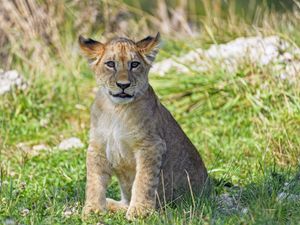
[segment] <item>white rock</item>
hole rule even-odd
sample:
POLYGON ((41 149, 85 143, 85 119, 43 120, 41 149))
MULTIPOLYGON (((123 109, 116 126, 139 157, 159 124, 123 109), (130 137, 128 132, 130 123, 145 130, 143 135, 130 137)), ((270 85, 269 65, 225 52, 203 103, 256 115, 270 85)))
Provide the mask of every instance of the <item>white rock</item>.
POLYGON ((262 37, 256 36, 254 37, 244 37, 238 38, 225 44, 213 45, 208 50, 200 49, 200 48, 192 51, 180 57, 175 57, 161 61, 153 65, 151 72, 162 76, 174 69, 179 72, 187 72, 191 69, 200 72, 204 72, 209 71, 217 67, 221 70, 227 71, 234 74, 241 66, 250 64, 262 67, 271 65, 272 72, 273 74, 282 78, 281 74, 285 74, 284 79, 295 77, 300 71, 300 62, 299 58, 300 54, 300 49, 293 46, 288 42, 277 36, 262 37))
POLYGON ((84 145, 81 141, 81 140, 75 137, 71 137, 71 138, 66 139, 61 142, 58 146, 58 149, 64 150, 68 150, 74 148, 83 148, 84 146, 84 145))
POLYGON ((31 146, 27 143, 19 143, 16 145, 17 149, 18 149, 29 155, 34 156, 39 155, 40 153, 40 151, 45 150, 50 150, 50 147, 44 144, 40 144, 32 146, 31 146))
POLYGON ((68 217, 67 218, 73 215, 78 213, 78 210, 79 204, 77 201, 74 205, 70 206, 64 207, 63 213, 62 213, 64 217, 68 217))
POLYGON ((4 225, 15 225, 16 223, 16 221, 10 218, 7 218, 9 219, 4 220, 4 225))
POLYGON ((7 92, 8 92, 14 87, 18 88, 23 90, 27 88, 28 85, 27 84, 24 80, 24 79, 16 70, 12 70, 10 71, 5 71, 7 72, 0 71, 0 95, 2 95, 7 92))
POLYGON ((26 152, 30 150, 30 148, 28 144, 26 143, 21 142, 17 144, 16 143, 16 147, 21 150, 26 152))
POLYGON ((43 144, 37 144, 39 145, 34 145, 32 148, 33 152, 34 151, 49 150, 49 147, 43 144))
POLYGON ((279 193, 277 197, 277 201, 281 201, 285 200, 292 201, 298 201, 296 202, 300 201, 300 195, 288 193, 289 192, 282 192, 280 193, 279 193))
POLYGON ((72 209, 66 209, 63 213, 63 214, 65 217, 69 217, 74 213, 72 209))
POLYGON ((12 71, 8 71, 5 73, 8 79, 14 81, 15 79, 16 81, 19 76, 18 72, 15 70, 10 70, 12 71))
POLYGON ((21 210, 20 214, 23 216, 27 216, 29 214, 30 210, 26 208, 25 208, 21 210))
POLYGON ((284 80, 287 79, 288 75, 286 73, 282 73, 279 75, 280 79, 284 80))
POLYGON ((39 122, 39 124, 43 127, 47 127, 47 126, 49 123, 50 122, 48 118, 42 118, 39 122))
POLYGON ((244 214, 247 214, 249 210, 248 208, 243 208, 241 212, 244 214))

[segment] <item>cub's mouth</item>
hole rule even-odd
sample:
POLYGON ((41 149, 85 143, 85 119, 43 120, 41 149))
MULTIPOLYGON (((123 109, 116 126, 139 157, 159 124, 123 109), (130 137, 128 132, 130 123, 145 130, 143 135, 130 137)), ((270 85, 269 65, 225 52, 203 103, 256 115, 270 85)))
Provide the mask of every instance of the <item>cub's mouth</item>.
POLYGON ((114 94, 110 92, 110 95, 114 96, 112 97, 125 98, 131 98, 134 96, 129 94, 128 94, 124 92, 119 93, 115 94, 114 94))

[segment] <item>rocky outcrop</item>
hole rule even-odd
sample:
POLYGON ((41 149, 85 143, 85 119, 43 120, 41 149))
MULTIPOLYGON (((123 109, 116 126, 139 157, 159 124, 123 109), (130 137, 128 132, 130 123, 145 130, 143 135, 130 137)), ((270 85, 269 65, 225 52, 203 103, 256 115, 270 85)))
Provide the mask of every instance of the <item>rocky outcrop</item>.
POLYGON ((207 50, 199 48, 179 57, 175 57, 161 61, 153 65, 151 72, 163 76, 167 73, 173 70, 183 73, 191 71, 204 72, 212 71, 216 69, 225 71, 231 73, 237 72, 239 68, 247 67, 251 66, 256 67, 263 67, 270 66, 272 74, 280 76, 283 80, 289 77, 295 77, 300 71, 300 49, 295 45, 277 36, 262 37, 257 36, 253 37, 244 37, 238 38, 230 42, 223 44, 214 44, 207 50))

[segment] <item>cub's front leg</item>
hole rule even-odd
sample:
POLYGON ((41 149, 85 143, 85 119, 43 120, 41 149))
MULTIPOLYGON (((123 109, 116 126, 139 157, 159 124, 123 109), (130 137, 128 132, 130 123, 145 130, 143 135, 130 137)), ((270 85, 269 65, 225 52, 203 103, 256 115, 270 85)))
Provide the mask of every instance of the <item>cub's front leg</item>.
POLYGON ((162 140, 156 140, 156 141, 145 143, 145 142, 141 144, 135 154, 136 162, 136 174, 132 189, 132 196, 129 207, 126 214, 126 218, 130 220, 134 219, 136 217, 140 217, 145 216, 155 209, 156 203, 156 193, 159 181, 159 177, 162 161, 162 157, 166 149, 165 142, 162 140))
POLYGON ((111 177, 111 169, 103 151, 102 146, 94 143, 90 143, 87 152, 86 164, 87 166, 87 177, 86 192, 86 196, 85 205, 83 209, 83 215, 85 216, 91 212, 99 213, 105 211, 106 211, 106 195, 105 197, 107 186, 111 177))

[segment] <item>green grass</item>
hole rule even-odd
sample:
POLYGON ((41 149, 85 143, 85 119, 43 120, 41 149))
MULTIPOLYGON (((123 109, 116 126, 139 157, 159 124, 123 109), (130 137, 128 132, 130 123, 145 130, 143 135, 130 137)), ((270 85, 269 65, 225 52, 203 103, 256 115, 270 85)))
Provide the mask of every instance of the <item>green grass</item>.
MULTIPOLYGON (((296 178, 299 160, 300 103, 299 83, 291 84, 258 68, 249 73, 247 68, 243 68, 236 74, 229 74, 218 70, 205 74, 196 74, 192 72, 185 74, 173 72, 162 78, 151 74, 151 82, 163 102, 170 110, 201 153, 212 178, 216 181, 212 197, 205 199, 196 199, 196 203, 188 202, 155 214, 143 220, 136 220, 133 224, 284 224, 297 224, 300 219, 300 201, 277 201, 278 194, 283 191, 296 195, 300 190, 300 180, 296 178), (232 210, 228 207, 221 208, 215 198, 224 192, 237 198, 239 206, 238 210, 232 210), (240 185, 238 189, 228 187, 228 184, 240 185), (286 188, 285 183, 291 184, 286 188)), ((92 216, 86 221, 81 221, 81 212, 84 200, 85 174, 85 149, 75 149, 68 151, 54 150, 33 156, 23 151, 16 145, 21 142, 30 146, 41 143, 54 147, 63 137, 78 136, 87 144, 87 138, 89 123, 89 109, 94 95, 92 91, 94 80, 84 60, 80 58, 79 63, 80 74, 71 77, 64 69, 59 70, 51 79, 41 74, 31 81, 28 91, 7 94, 1 99, 0 108, 1 139, 0 222, 4 223, 11 219, 21 224, 94 224, 100 221, 106 224, 128 224, 123 214, 92 216), (49 121, 46 125, 41 123, 42 118, 49 121), (68 216, 63 213, 72 210, 72 215, 68 216), (24 209, 29 209, 29 214, 24 213, 24 209)), ((117 183, 114 179, 108 191, 109 196, 119 198, 117 183)), ((167 44, 164 49, 170 52, 174 48, 173 44, 167 44)))
MULTIPOLYGON (((195 203, 188 200, 177 206, 155 214, 143 220, 136 220, 134 224, 300 224, 300 201, 287 200, 277 201, 278 194, 282 192, 293 194, 300 194, 299 162, 300 148, 300 81, 290 83, 271 74, 267 68, 252 68, 246 65, 235 74, 230 74, 216 69, 207 73, 200 73, 193 71, 183 74, 173 71, 162 78, 152 73, 150 80, 161 100, 172 113, 200 152, 215 184, 211 198, 197 199, 195 203), (225 193, 235 197, 238 206, 236 210, 226 207, 221 207, 217 200, 220 195, 225 193)), ((85 175, 85 148, 66 151, 60 151, 54 148, 63 138, 77 136, 87 145, 89 125, 89 109, 94 97, 93 89, 95 82, 85 60, 74 56, 66 66, 55 57, 49 67, 55 65, 53 73, 31 69, 25 62, 15 60, 14 66, 26 76, 30 83, 30 88, 25 91, 16 91, 0 97, 0 224, 13 220, 18 224, 95 224, 99 222, 106 224, 128 224, 123 214, 109 214, 98 216, 92 216, 86 221, 81 221, 81 212, 84 201, 85 175), (52 149, 34 156, 18 147, 20 143, 31 146, 42 143, 49 145, 52 149), (65 215, 71 209, 72 215, 65 215), (28 209, 28 215, 24 209, 28 209)), ((157 60, 162 60, 173 55, 178 55, 198 47, 208 46, 206 41, 194 39, 190 41, 166 41, 157 60)), ((118 183, 114 179, 108 190, 108 196, 119 198, 118 183)), ((299 34, 295 32, 294 41, 300 43, 299 34)))

